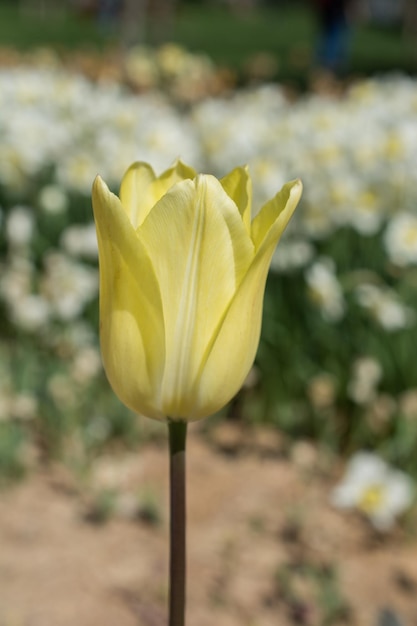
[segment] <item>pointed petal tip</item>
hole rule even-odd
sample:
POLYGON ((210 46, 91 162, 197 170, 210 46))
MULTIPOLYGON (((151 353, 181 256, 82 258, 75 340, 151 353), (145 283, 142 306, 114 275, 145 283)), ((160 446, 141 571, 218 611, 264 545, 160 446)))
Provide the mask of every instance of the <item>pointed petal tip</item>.
POLYGON ((302 190, 303 184, 302 185, 302 181, 299 177, 288 182, 283 186, 286 187, 290 187, 292 191, 293 190, 302 190))
POLYGON ((179 156, 178 156, 173 160, 172 167, 176 167, 179 165, 187 167, 191 167, 179 156))
POLYGON ((197 171, 178 156, 174 161, 171 167, 166 170, 161 174, 161 178, 169 172, 175 171, 183 180, 188 178, 193 179, 197 176, 197 171))
POLYGON ((297 205, 299 201, 303 191, 303 184, 300 177, 289 182, 284 185, 283 189, 285 188, 289 189, 288 201, 290 200, 297 205))
POLYGON ((92 184, 93 189, 94 189, 102 183, 103 181, 100 175, 98 173, 93 180, 93 186, 92 184))
POLYGON ((96 176, 93 182, 92 189, 92 195, 93 203, 94 205, 94 200, 101 196, 108 191, 108 188, 106 184, 100 175, 96 175, 96 176))
POLYGON ((100 175, 97 175, 93 181, 92 190, 92 195, 93 205, 95 200, 101 199, 111 193, 110 189, 106 183, 101 177, 100 175))
POLYGON ((296 202, 298 203, 301 197, 303 190, 303 184, 301 179, 297 178, 294 182, 294 185, 291 191, 296 197, 296 202))

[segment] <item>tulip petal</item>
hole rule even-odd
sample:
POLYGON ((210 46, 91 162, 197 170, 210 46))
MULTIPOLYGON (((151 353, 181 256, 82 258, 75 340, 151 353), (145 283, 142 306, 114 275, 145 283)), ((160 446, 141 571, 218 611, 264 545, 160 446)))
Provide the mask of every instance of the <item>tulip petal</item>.
POLYGON ((126 215, 118 198, 110 192, 104 182, 97 176, 93 189, 93 206, 98 237, 100 272, 100 333, 103 362, 109 381, 119 397, 129 407, 137 411, 137 406, 149 417, 164 418, 155 401, 155 391, 160 385, 165 357, 165 337, 160 294, 152 264, 126 215))
POLYGON ((244 167, 237 167, 224 177, 220 181, 227 194, 233 199, 237 206, 242 217, 243 221, 248 233, 251 233, 251 215, 252 193, 252 184, 247 165, 244 167))
POLYGON ((254 259, 238 288, 217 330, 213 335, 213 340, 200 364, 200 373, 197 379, 192 419, 198 419, 215 412, 223 406, 237 393, 244 381, 253 363, 258 346, 261 329, 263 302, 265 284, 272 256, 279 239, 299 199, 301 192, 301 182, 295 181, 281 191, 266 207, 263 225, 269 219, 269 231, 254 230, 259 236, 260 243, 254 259), (227 367, 219 373, 219 365, 225 357, 221 355, 227 355, 227 367), (270 224, 270 215, 275 210, 275 220, 270 224))
POLYGON ((216 412, 229 401, 237 393, 244 381, 253 363, 258 346, 261 328, 264 288, 272 251, 269 255, 266 250, 262 255, 258 255, 250 267, 225 314, 221 324, 217 332, 214 336, 214 341, 201 363, 200 372, 194 393, 194 405, 190 411, 191 419, 199 419, 216 412), (227 354, 227 367, 222 369, 221 365, 227 354))
POLYGON ((252 222, 251 232, 253 241, 257 251, 263 245, 267 245, 270 240, 275 240, 275 246, 281 235, 285 229, 300 199, 302 191, 302 184, 300 180, 296 180, 285 184, 275 197, 264 205, 252 222))
POLYGON ((247 233, 236 205, 227 195, 218 180, 211 176, 198 176, 194 181, 186 180, 175 185, 155 206, 137 232, 152 259, 163 300, 166 337, 166 365, 163 386, 163 404, 170 417, 187 417, 193 400, 190 396, 190 390, 202 359, 219 321, 223 316, 254 255, 253 243, 247 233))
POLYGON ((181 180, 196 177, 196 172, 190 167, 178 160, 173 165, 157 178, 152 168, 147 163, 137 162, 130 166, 123 178, 120 189, 120 200, 134 228, 140 226, 152 208, 156 203, 173 185, 181 180))
POLYGON ((120 188, 120 201, 133 227, 136 228, 141 223, 155 203, 152 185, 156 177, 154 171, 151 166, 146 163, 140 162, 136 162, 129 167, 122 180, 120 188))

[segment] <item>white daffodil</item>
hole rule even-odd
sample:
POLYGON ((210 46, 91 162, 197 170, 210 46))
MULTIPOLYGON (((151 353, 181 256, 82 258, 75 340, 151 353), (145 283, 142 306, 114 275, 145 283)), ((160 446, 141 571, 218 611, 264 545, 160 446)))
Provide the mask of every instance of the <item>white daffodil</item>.
POLYGON ((342 481, 333 491, 331 495, 331 502, 337 507, 343 509, 356 509, 366 516, 375 528, 382 531, 388 530, 394 523, 396 518, 411 506, 414 495, 414 487, 412 479, 405 473, 390 466, 381 458, 373 453, 361 451, 355 454, 349 463, 342 481))
POLYGON ((335 322, 339 320, 343 317, 345 310, 345 301, 341 287, 336 275, 333 261, 329 258, 320 258, 304 272, 308 288, 308 294, 313 303, 317 305, 326 320, 335 322))
POLYGON ((389 258, 396 264, 400 266, 405 266, 417 263, 417 215, 403 212, 392 218, 387 227, 384 238, 385 245, 389 258))

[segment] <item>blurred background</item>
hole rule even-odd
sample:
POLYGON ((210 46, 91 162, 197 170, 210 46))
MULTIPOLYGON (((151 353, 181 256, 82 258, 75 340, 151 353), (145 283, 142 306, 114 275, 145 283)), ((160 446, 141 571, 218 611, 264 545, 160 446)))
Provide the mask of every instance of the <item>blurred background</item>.
POLYGON ((164 624, 166 526, 166 427, 132 414, 114 397, 103 374, 98 345, 98 264, 90 193, 97 172, 116 191, 125 168, 136 159, 150 162, 158 174, 179 157, 199 170, 222 176, 236 166, 248 162, 253 179, 255 212, 287 181, 300 176, 305 187, 302 202, 274 257, 266 288, 262 336, 256 362, 241 392, 221 413, 190 428, 191 565, 201 578, 197 590, 191 591, 190 613, 196 626, 217 623, 227 625, 312 624, 416 623, 416 565, 414 482, 417 477, 417 370, 415 364, 417 285, 417 0, 71 0, 0 0, 0 485, 4 504, 0 519, 0 625, 164 624), (131 564, 110 579, 97 575, 118 561, 131 564), (131 562, 133 541, 141 550, 131 562), (375 569, 371 585, 365 573, 375 569))
POLYGON ((4 46, 10 45, 26 51, 36 46, 51 46, 57 51, 86 49, 97 54, 112 49, 114 53, 139 45, 160 45, 168 41, 178 43, 190 52, 206 54, 220 67, 237 73, 237 80, 273 78, 305 87, 310 84, 310 72, 318 64, 345 72, 365 74, 392 70, 415 71, 416 8, 414 0, 271 0, 63 0, 56 2, 29 0, 2 0, 1 41, 4 46), (326 27, 331 34, 325 41, 326 27))

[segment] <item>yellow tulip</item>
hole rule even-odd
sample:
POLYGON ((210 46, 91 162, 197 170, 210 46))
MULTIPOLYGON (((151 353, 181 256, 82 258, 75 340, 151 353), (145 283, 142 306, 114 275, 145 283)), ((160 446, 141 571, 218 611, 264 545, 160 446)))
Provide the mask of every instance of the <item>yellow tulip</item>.
POLYGON ((300 181, 288 182, 251 222, 251 181, 246 167, 238 167, 220 180, 210 175, 198 175, 193 169, 179 161, 158 177, 147 163, 135 163, 127 171, 122 180, 119 200, 98 176, 93 184, 93 206, 99 245, 100 282, 100 333, 103 362, 108 379, 118 397, 134 411, 152 418, 188 421, 199 419, 215 412, 225 405, 239 390, 253 363, 259 342, 265 281, 274 249, 300 198, 302 186, 300 181))

